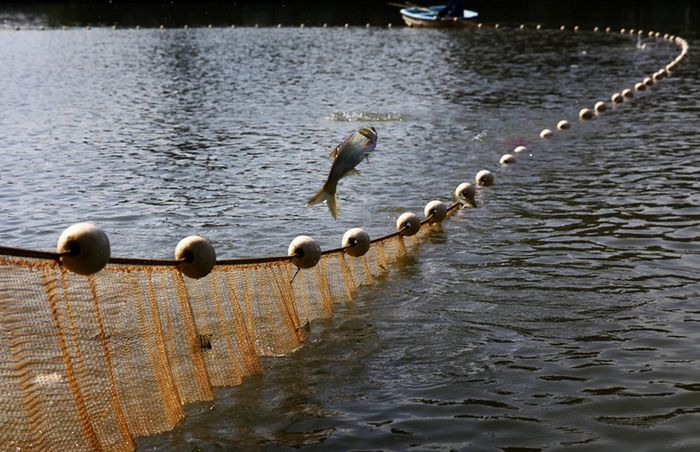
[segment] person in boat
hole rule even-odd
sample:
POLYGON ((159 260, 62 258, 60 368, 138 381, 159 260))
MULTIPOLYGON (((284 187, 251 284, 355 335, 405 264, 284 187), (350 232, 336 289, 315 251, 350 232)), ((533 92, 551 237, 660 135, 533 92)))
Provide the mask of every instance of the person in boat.
POLYGON ((445 8, 438 12, 437 17, 440 18, 447 17, 451 18, 456 17, 460 18, 463 17, 464 6, 461 0, 449 0, 445 8))

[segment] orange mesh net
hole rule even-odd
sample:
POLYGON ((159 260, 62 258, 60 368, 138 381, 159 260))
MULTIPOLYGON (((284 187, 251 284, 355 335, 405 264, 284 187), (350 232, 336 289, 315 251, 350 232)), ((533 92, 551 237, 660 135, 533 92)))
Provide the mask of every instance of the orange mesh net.
MULTIPOLYGON (((277 259, 253 264, 217 265, 209 276, 198 280, 184 278, 175 266, 110 264, 97 274, 88 277, 70 273, 54 259, 0 255, 0 423, 0 443, 4 447, 37 450, 77 450, 86 449, 133 450, 133 437, 171 430, 184 415, 184 404, 213 399, 212 387, 239 385, 245 376, 262 372, 258 357, 289 354, 303 345, 307 322, 332 315, 335 303, 348 301, 358 286, 372 283, 419 238, 392 235, 373 242, 367 254, 356 259, 339 250, 326 252, 316 267, 302 271, 292 280, 296 269, 289 260, 277 259)), ((418 237, 427 233, 431 226, 423 223, 418 237)))

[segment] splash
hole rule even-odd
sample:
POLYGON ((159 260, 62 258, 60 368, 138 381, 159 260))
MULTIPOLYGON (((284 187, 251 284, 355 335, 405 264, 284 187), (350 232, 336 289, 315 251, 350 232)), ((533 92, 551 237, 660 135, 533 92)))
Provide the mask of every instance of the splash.
POLYGON ((410 119, 409 115, 397 113, 387 113, 365 112, 333 112, 328 117, 331 121, 344 122, 355 122, 359 121, 368 122, 389 122, 398 121, 396 122, 406 121, 410 119))
POLYGON ((472 138, 474 141, 483 142, 488 134, 487 130, 483 130, 478 133, 472 138))

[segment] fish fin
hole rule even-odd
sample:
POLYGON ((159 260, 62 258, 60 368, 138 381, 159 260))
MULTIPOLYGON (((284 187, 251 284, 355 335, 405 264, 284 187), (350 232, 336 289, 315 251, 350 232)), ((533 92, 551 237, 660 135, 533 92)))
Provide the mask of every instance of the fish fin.
POLYGON ((329 157, 331 160, 335 160, 337 158, 339 151, 340 146, 336 146, 331 152, 329 155, 329 157))
POLYGON ((352 168, 346 173, 344 177, 349 176, 361 176, 361 172, 354 168, 352 168))
POLYGON ((338 216, 337 200, 335 192, 331 193, 328 189, 327 185, 324 185, 321 189, 308 200, 305 206, 308 207, 317 204, 321 203, 326 202, 333 217, 336 221, 338 216))
POLYGON ((334 193, 328 198, 327 203, 329 209, 334 219, 337 220, 338 218, 338 211, 336 194, 334 193))
POLYGON ((305 206, 306 207, 307 207, 324 202, 328 199, 329 193, 325 190, 325 186, 324 186, 310 198, 308 200, 305 206))

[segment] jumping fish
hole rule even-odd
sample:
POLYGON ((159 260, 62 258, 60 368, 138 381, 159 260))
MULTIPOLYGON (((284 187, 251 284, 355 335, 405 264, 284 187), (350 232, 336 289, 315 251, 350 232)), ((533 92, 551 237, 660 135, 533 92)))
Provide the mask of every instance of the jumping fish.
POLYGON ((367 158, 368 154, 374 150, 377 142, 377 133, 373 126, 369 128, 362 128, 352 133, 332 151, 329 157, 334 160, 327 180, 321 189, 307 201, 306 207, 326 201, 333 218, 337 220, 338 214, 336 192, 338 181, 342 178, 348 175, 359 175, 359 173, 355 168, 363 159, 367 158))

